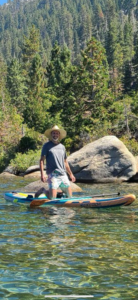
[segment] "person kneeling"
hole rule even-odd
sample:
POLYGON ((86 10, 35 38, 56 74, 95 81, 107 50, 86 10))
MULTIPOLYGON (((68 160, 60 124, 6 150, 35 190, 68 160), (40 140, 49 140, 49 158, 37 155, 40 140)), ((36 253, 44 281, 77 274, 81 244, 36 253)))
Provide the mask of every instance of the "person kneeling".
POLYGON ((72 198, 72 192, 69 179, 68 180, 67 172, 72 182, 73 182, 77 181, 73 174, 68 163, 67 158, 66 151, 64 145, 60 143, 61 140, 66 137, 66 131, 62 129, 61 129, 56 125, 50 129, 46 130, 45 135, 49 138, 49 142, 47 142, 43 145, 41 153, 40 162, 41 179, 42 183, 47 181, 49 186, 49 191, 48 191, 44 188, 42 188, 36 192, 35 197, 39 197, 39 195, 43 193, 46 194, 47 198, 52 200, 56 198, 57 196, 57 191, 59 187, 66 194, 68 198, 72 198), (44 162, 46 158, 46 167, 47 179, 44 173, 44 162))

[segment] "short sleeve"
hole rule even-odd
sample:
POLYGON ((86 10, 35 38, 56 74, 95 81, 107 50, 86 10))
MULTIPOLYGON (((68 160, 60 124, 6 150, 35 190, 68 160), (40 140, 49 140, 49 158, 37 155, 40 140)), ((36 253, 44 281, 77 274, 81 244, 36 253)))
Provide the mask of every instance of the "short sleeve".
POLYGON ((41 158, 43 156, 46 156, 47 152, 47 145, 45 143, 42 148, 41 154, 41 158))
POLYGON ((64 157, 65 161, 67 158, 66 149, 64 147, 64 153, 65 151, 64 157))

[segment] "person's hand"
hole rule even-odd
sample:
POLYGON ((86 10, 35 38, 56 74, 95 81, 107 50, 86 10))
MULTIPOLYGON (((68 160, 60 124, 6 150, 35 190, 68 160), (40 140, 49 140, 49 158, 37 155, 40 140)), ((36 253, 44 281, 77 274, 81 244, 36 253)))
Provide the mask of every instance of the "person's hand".
POLYGON ((75 182, 76 180, 75 176, 72 174, 70 174, 70 178, 72 182, 75 182))
POLYGON ((44 175, 41 176, 41 181, 44 182, 48 181, 47 180, 47 177, 44 175))

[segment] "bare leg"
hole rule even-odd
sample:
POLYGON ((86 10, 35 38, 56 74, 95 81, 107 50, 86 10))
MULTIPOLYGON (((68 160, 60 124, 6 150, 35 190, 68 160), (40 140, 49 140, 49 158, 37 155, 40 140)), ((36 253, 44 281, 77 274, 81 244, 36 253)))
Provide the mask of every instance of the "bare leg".
MULTIPOLYGON (((49 191, 47 191, 47 197, 51 200, 57 198, 57 190, 55 189, 49 189, 49 191)), ((67 188, 63 188, 62 191, 66 194, 68 198, 72 198, 72 190, 70 186, 67 188)))
POLYGON ((51 199, 51 200, 56 198, 57 196, 57 190, 55 189, 49 189, 49 199, 51 199))
POLYGON ((62 191, 66 194, 68 198, 72 198, 72 191, 71 186, 70 186, 66 188, 62 188, 62 191))

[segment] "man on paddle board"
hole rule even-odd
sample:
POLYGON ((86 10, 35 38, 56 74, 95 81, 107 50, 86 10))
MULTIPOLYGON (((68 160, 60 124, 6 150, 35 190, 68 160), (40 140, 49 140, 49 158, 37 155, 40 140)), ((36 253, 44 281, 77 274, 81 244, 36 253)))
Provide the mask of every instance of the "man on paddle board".
POLYGON ((57 189, 60 188, 69 198, 72 197, 72 192, 69 179, 68 180, 67 172, 72 182, 75 182, 75 178, 71 170, 67 161, 66 151, 64 145, 60 143, 61 140, 66 137, 66 131, 62 129, 61 129, 56 125, 50 129, 46 130, 45 135, 49 138, 49 142, 45 143, 43 146, 41 154, 40 163, 41 179, 42 183, 47 181, 49 186, 49 190, 48 194, 47 191, 43 188, 36 192, 35 196, 36 198, 42 193, 46 193, 48 198, 52 199, 57 197, 57 189), (46 158, 46 167, 47 179, 44 173, 44 161, 46 158))

